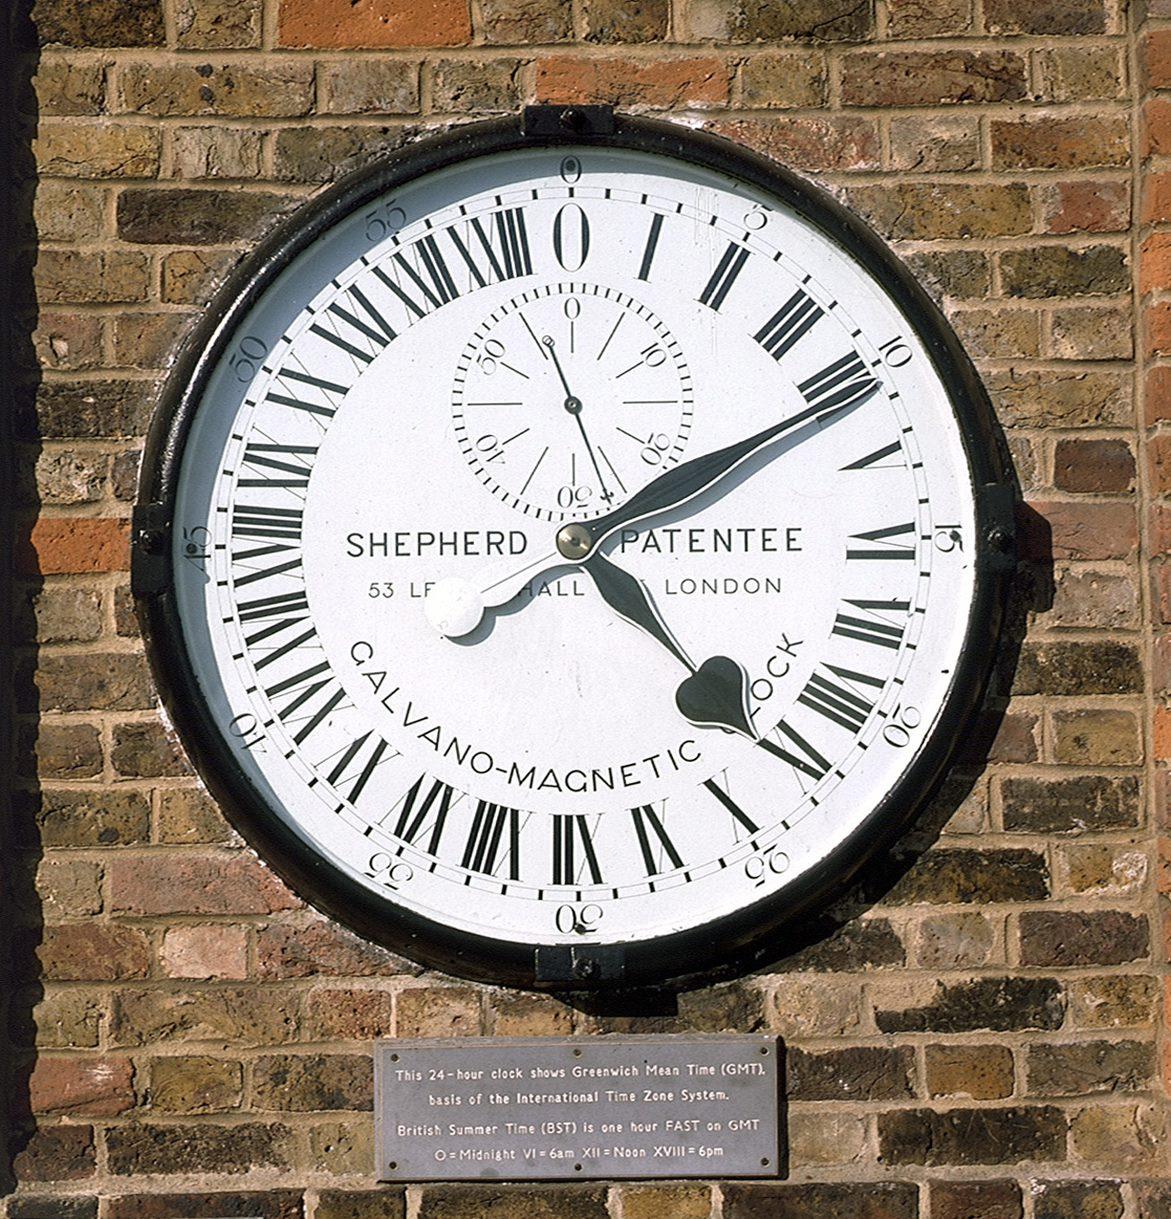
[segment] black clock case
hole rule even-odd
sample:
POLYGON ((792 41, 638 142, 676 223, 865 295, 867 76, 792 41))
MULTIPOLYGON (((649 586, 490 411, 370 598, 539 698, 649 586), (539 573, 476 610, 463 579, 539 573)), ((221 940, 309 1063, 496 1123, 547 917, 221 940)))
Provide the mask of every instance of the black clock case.
POLYGON ((828 195, 784 168, 725 139, 662 121, 616 114, 606 106, 540 106, 513 117, 468 124, 420 140, 339 181, 282 222, 224 283, 187 340, 161 395, 147 439, 132 530, 132 589, 147 651, 164 706, 200 776, 241 832, 305 900, 367 937, 428 966, 478 981, 545 990, 614 991, 705 985, 781 958, 803 941, 801 926, 842 891, 866 861, 897 836, 935 793, 979 712, 997 651, 1015 559, 1014 482, 990 403, 972 365, 941 313, 895 255, 866 226, 828 195), (173 516, 183 448, 206 383, 243 317, 291 260, 343 217, 409 180, 457 162, 512 150, 566 145, 619 147, 687 161, 730 175, 774 195, 837 243, 879 280, 914 327, 950 396, 963 437, 977 508, 976 584, 962 654, 947 701, 927 741, 894 788, 839 850, 777 893, 726 917, 677 934, 624 944, 570 942, 548 948, 475 936, 389 905, 323 860, 304 837, 265 807, 207 706, 186 648, 173 590, 173 516))

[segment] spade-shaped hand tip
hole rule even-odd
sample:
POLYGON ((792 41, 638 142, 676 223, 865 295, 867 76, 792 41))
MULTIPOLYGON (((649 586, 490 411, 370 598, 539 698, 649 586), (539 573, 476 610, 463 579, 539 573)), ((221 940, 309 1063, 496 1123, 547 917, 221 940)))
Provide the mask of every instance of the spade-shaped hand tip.
POLYGON ((676 704, 682 715, 695 726, 719 726, 738 732, 755 741, 757 737, 748 706, 747 693, 747 675, 742 665, 726 656, 714 656, 704 661, 695 672, 680 684, 676 693, 676 704))

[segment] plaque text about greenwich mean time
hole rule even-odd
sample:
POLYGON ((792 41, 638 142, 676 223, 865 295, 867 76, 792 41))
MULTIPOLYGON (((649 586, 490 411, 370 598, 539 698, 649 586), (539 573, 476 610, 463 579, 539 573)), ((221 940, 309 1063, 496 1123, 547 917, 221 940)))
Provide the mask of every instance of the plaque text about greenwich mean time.
POLYGON ((587 1179, 714 1177, 775 1177, 779 1171, 778 1038, 750 1035, 713 1036, 609 1036, 600 1038, 407 1040, 380 1043, 375 1049, 378 1178, 385 1181, 587 1179))

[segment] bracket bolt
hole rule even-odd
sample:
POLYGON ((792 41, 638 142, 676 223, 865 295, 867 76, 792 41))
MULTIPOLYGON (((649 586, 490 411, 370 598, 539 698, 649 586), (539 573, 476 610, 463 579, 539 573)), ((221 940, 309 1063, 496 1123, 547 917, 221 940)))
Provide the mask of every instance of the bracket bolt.
POLYGON ((1011 549, 1012 541, 1011 533, 1002 526, 993 526, 987 533, 986 540, 992 548, 1002 553, 1006 553, 1011 549))
POLYGON ((586 958, 576 958, 573 963, 573 973, 575 977, 583 980, 592 978, 598 973, 598 965, 595 960, 586 958))
POLYGON ((584 112, 574 107, 569 107, 562 111, 561 116, 561 122, 563 126, 571 130, 579 130, 586 124, 586 116, 584 112))

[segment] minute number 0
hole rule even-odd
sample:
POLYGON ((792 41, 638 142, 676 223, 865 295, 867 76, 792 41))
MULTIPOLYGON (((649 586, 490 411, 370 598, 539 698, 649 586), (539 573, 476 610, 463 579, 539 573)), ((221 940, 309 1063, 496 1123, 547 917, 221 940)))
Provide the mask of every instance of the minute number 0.
POLYGON ((563 934, 574 932, 581 934, 588 933, 594 930, 604 914, 602 909, 597 903, 589 903, 579 906, 567 903, 558 907, 555 917, 556 928, 563 934))

